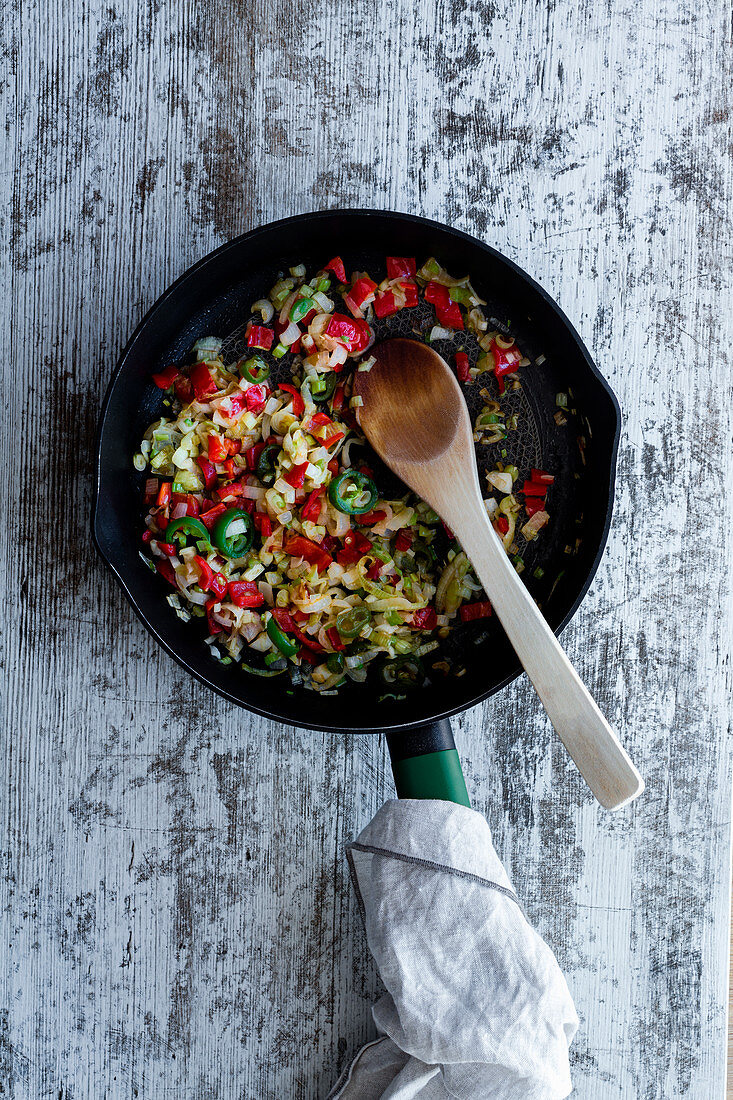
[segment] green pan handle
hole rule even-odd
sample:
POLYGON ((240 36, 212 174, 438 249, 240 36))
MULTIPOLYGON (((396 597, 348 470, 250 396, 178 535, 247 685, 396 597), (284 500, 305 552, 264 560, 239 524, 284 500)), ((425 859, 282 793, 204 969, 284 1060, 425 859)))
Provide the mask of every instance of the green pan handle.
POLYGON ((399 798, 444 800, 470 807, 466 786, 449 721, 446 719, 412 730, 387 734, 387 740, 397 794, 399 798))

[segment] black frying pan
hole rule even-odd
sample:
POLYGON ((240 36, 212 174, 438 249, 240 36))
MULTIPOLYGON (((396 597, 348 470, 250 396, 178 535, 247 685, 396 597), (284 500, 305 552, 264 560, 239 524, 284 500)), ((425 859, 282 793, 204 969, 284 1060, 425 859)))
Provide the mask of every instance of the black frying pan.
MULTIPOLYGON (((377 211, 330 211, 301 215, 262 227, 229 242, 196 264, 166 291, 144 318, 124 351, 107 391, 100 419, 92 529, 95 544, 146 628, 182 667, 228 700, 266 717, 305 728, 357 732, 386 731, 394 760, 453 747, 448 717, 487 698, 520 674, 519 663, 496 619, 457 627, 451 638, 453 664, 466 670, 461 676, 435 676, 429 685, 402 701, 380 701, 372 684, 351 684, 334 697, 303 690, 286 693, 278 681, 258 680, 235 666, 222 666, 210 657, 203 641, 205 627, 195 619, 184 627, 165 600, 166 585, 140 559, 142 481, 146 475, 134 472, 131 459, 148 424, 162 412, 162 393, 150 381, 151 373, 172 361, 183 359, 196 339, 209 334, 224 338, 233 357, 252 302, 266 294, 279 272, 301 262, 311 271, 339 253, 348 268, 383 272, 385 255, 415 255, 419 264, 432 254, 454 275, 469 274, 495 327, 511 333, 533 365, 521 370, 522 390, 508 397, 505 408, 518 414, 517 428, 504 443, 479 448, 479 465, 492 469, 504 448, 523 476, 534 466, 557 473, 550 500, 551 524, 535 542, 522 549, 527 584, 556 634, 568 623, 592 581, 606 541, 611 516, 620 421, 619 405, 568 319, 540 286, 495 250, 457 230, 410 215, 377 211), (556 395, 569 394, 567 424, 558 427, 556 395)), ((376 324, 377 338, 414 334, 413 328, 431 325, 428 316, 407 310, 376 324)), ((464 388, 472 413, 482 403, 476 383, 464 388)), ((451 345, 435 346, 451 362, 451 345)), ((494 378, 483 375, 482 384, 493 390, 494 378)))

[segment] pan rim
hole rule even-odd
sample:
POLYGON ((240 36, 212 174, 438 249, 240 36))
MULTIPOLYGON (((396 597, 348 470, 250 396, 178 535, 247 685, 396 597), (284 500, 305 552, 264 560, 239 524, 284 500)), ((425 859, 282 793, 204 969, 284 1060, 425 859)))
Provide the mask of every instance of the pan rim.
POLYGON ((112 396, 129 357, 141 336, 154 321, 155 316, 182 287, 208 265, 215 264, 230 250, 252 242, 260 235, 298 223, 338 217, 390 218, 449 235, 481 250, 513 271, 551 310, 569 335, 594 379, 608 397, 614 420, 613 441, 607 454, 608 470, 608 499, 603 526, 596 551, 580 590, 554 631, 558 637, 574 616, 593 582, 607 544, 613 514, 617 461, 622 425, 621 409, 615 393, 596 365, 579 334, 562 309, 546 290, 517 264, 492 246, 464 231, 435 220, 389 209, 340 207, 297 214, 258 226, 226 242, 199 259, 166 288, 145 313, 122 350, 105 392, 101 407, 94 445, 93 495, 90 521, 92 540, 98 553, 118 584, 137 617, 158 644, 188 673, 210 690, 235 705, 272 721, 302 729, 331 733, 400 732, 435 723, 481 704, 523 674, 522 667, 468 701, 436 711, 430 719, 387 721, 379 726, 355 727, 342 722, 309 721, 300 723, 289 717, 284 718, 274 710, 243 699, 213 682, 178 653, 159 633, 140 608, 124 576, 107 554, 98 535, 98 519, 102 486, 102 442, 112 396))

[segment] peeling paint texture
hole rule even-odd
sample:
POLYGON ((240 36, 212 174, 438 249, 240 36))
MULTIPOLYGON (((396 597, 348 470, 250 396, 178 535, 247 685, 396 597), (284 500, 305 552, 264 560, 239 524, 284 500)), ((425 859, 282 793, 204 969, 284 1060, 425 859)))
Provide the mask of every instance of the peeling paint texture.
POLYGON ((559 299, 619 396, 625 418, 614 525, 598 576, 563 640, 571 658, 622 735, 648 782, 645 798, 613 817, 596 807, 559 745, 525 678, 454 723, 474 802, 486 815, 527 912, 560 956, 583 1022, 573 1050, 575 1095, 583 1100, 709 1100, 723 1095, 731 771, 731 270, 731 22, 728 2, 592 0, 394 0, 377 6, 341 0, 311 6, 264 0, 8 0, 3 6, 1 99, 5 142, 2 205, 5 415, 0 511, 4 518, 3 760, 0 820, 0 1096, 20 1100, 318 1100, 373 1028, 369 1009, 380 991, 346 873, 343 849, 393 790, 381 740, 303 733, 237 711, 186 677, 144 632, 92 551, 88 533, 94 426, 116 357, 145 310, 174 278, 215 246, 263 222, 310 209, 357 205, 419 212, 474 233, 519 263, 559 299))

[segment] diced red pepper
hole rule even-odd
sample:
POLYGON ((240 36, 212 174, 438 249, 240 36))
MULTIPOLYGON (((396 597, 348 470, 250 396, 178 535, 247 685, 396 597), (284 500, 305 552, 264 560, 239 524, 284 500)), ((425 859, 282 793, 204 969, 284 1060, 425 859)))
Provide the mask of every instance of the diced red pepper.
POLYGON ((297 628, 291 614, 283 608, 276 607, 272 609, 272 615, 281 630, 288 633, 291 633, 297 628))
POLYGON ((324 491, 322 487, 314 490, 310 493, 301 509, 301 520, 317 523, 321 510, 321 498, 324 491))
POLYGON ((268 391, 266 387, 262 385, 251 385, 244 393, 244 400, 249 411, 258 414, 263 410, 268 398, 268 391))
POLYGON ((400 285, 405 294, 406 299, 405 304, 406 308, 417 306, 419 301, 418 294, 418 289, 416 283, 409 281, 400 283, 400 285))
POLYGON ((338 630, 335 626, 326 630, 326 635, 334 651, 342 651, 346 649, 346 645, 342 642, 338 630))
POLYGON ((395 549, 403 552, 409 549, 412 544, 413 538, 413 533, 408 529, 402 528, 397 534, 395 541, 395 549))
POLYGON ((372 512, 363 514, 358 516, 358 523, 363 526, 370 526, 380 522, 386 518, 386 512, 382 510, 377 510, 372 512))
POLYGON ((230 601, 240 608, 252 609, 264 605, 265 599, 255 581, 230 581, 227 586, 227 594, 230 601))
POLYGON ((242 448, 242 441, 238 439, 236 440, 225 437, 223 441, 228 455, 233 456, 240 453, 242 448))
POLYGON ((220 414, 230 419, 236 419, 243 413, 248 406, 245 395, 241 390, 235 390, 233 393, 229 394, 219 409, 220 414))
POLYGON ((227 457, 228 452, 221 438, 216 434, 210 434, 208 437, 208 457, 210 462, 215 463, 223 462, 227 457))
POLYGON ((207 561, 198 554, 194 556, 193 560, 199 571, 199 576, 198 583, 200 588, 204 591, 208 591, 211 582, 213 578, 213 572, 207 561))
POLYGON ((223 464, 225 471, 226 476, 229 478, 234 478, 236 475, 237 466, 236 468, 234 461, 230 458, 227 458, 223 464))
POLYGON ((174 391, 181 404, 185 406, 191 403, 194 398, 194 393, 192 385, 189 379, 183 376, 179 376, 174 383, 174 391))
POLYGON ((157 504, 160 508, 165 506, 170 502, 172 491, 171 481, 163 481, 160 486, 157 497, 157 504))
POLYGON ((343 407, 344 399, 344 389, 343 385, 339 385, 334 392, 331 402, 334 411, 338 411, 343 407))
POLYGON ((353 304, 358 308, 374 301, 377 284, 368 277, 363 277, 356 281, 349 292, 349 296, 353 304))
POLYGON ((145 544, 149 544, 153 537, 153 532, 147 527, 142 534, 142 542, 145 544))
POLYGON ((274 331, 266 326, 250 323, 247 327, 245 335, 249 347, 265 350, 270 350, 274 340, 274 331))
POLYGON ((363 535, 355 531, 348 531, 344 537, 344 549, 340 550, 337 556, 338 563, 344 566, 355 564, 363 556, 372 550, 372 543, 363 535))
POLYGON ((284 474, 284 478, 293 488, 299 488, 303 486, 309 462, 305 461, 292 467, 288 472, 284 474))
POLYGON ((207 601, 205 608, 209 633, 212 635, 218 634, 224 630, 224 628, 221 624, 216 622, 213 617, 213 609, 215 604, 220 601, 215 597, 213 597, 207 601))
POLYGON ((449 301, 447 307, 436 305, 436 315, 441 326, 456 330, 464 330, 464 323, 459 304, 457 302, 449 301))
POLYGON ((339 313, 334 313, 331 317, 325 329, 325 334, 344 343, 349 351, 353 350, 359 344, 360 338, 360 328, 358 320, 339 313))
POLYGON ((269 516, 262 512, 255 511, 253 514, 253 521, 255 529, 259 531, 263 539, 269 538, 272 534, 272 522, 269 516))
POLYGON ((174 588, 178 588, 175 572, 173 566, 168 558, 164 558, 160 559, 156 559, 155 566, 157 572, 165 578, 174 588))
POLYGON ((543 482, 549 485, 553 484, 555 480, 555 476, 539 469, 531 468, 530 479, 533 482, 543 482))
POLYGON ((202 513, 198 517, 207 529, 211 529, 217 517, 221 515, 226 510, 226 506, 221 503, 216 505, 207 511, 202 513))
POLYGON ((257 461, 266 444, 263 441, 248 448, 245 453, 247 467, 250 471, 254 471, 256 469, 257 461))
POLYGON ((374 311, 377 317, 381 319, 396 313, 399 308, 392 290, 388 290, 376 298, 374 302, 374 311))
POLYGON ((218 387, 205 363, 200 362, 193 365, 190 370, 190 379, 196 399, 200 401, 204 401, 206 397, 216 392, 218 387))
POLYGON ((292 632, 298 641, 299 640, 303 646, 317 653, 325 652, 324 647, 314 638, 306 634, 294 625, 292 632))
POLYGON ((314 652, 302 645, 298 653, 298 657, 302 660, 304 660, 311 665, 314 666, 320 663, 319 658, 314 652))
POLYGON ((449 291, 447 287, 442 284, 435 281, 430 281, 425 288, 425 299, 429 302, 437 307, 442 308, 448 307, 450 300, 449 291))
POLYGON ((383 563, 379 561, 375 561, 370 567, 366 575, 369 579, 374 581, 378 579, 383 568, 383 563))
POLYGON ((492 607, 489 601, 480 601, 469 604, 463 604, 459 609, 459 613, 462 621, 466 622, 489 617, 492 613, 492 607))
POLYGON ((441 522, 444 530, 449 539, 454 540, 455 536, 449 527, 442 521, 441 522))
POLYGON ((511 359, 508 358, 509 351, 514 352, 513 348, 506 349, 499 347, 494 338, 490 349, 494 358, 494 373, 498 383, 499 394, 505 393, 505 386, 504 375, 516 372, 518 361, 513 355, 511 359))
POLYGON ((327 569, 334 559, 319 545, 300 535, 295 535, 290 537, 284 548, 287 553, 293 556, 304 558, 310 564, 315 565, 319 571, 327 569))
POLYGON ((176 553, 176 547, 172 544, 166 542, 156 541, 157 548, 163 553, 170 557, 174 556, 176 553))
POLYGON ((186 515, 195 517, 198 516, 200 509, 199 503, 195 496, 189 493, 173 493, 171 497, 172 504, 186 504, 186 515))
POLYGON ((152 374, 152 379, 156 386, 163 390, 169 389, 174 383, 180 372, 176 365, 170 365, 160 372, 152 374))
POLYGON ((332 271, 335 275, 337 279, 341 284, 345 284, 347 281, 344 263, 343 262, 340 256, 336 256, 325 265, 324 271, 332 271))
POLYGON ((536 512, 544 510, 545 506, 545 500, 540 497, 528 497, 525 502, 525 509, 528 516, 529 517, 533 516, 536 512))
POLYGON ((339 471, 339 463, 337 457, 328 462, 328 466, 327 467, 329 471, 334 477, 338 475, 339 471))
POLYGON ((303 414, 305 407, 304 400, 299 390, 294 385, 287 383, 278 383, 278 388, 292 395, 293 415, 299 418, 303 414))
POLYGON ((528 480, 524 482, 521 490, 525 496, 536 497, 545 497, 548 490, 548 483, 537 482, 528 480))
POLYGON ((221 573, 218 572, 213 574, 211 581, 209 583, 209 589, 213 594, 219 598, 223 598, 226 593, 228 583, 226 577, 221 573))
POLYGON ((509 524, 508 520, 506 516, 500 516, 496 521, 496 526, 500 533, 504 535, 508 532, 509 528, 509 524))
POLYGON ((427 630, 434 630, 437 626, 437 615, 434 608, 426 608, 418 611, 413 614, 409 625, 416 629, 427 630))
POLYGON ((386 261, 387 275, 389 279, 393 279, 402 275, 413 276, 416 274, 416 258, 408 257, 387 256, 386 261))
POLYGON ((212 488, 216 481, 217 473, 213 464, 203 456, 201 454, 195 459, 200 468, 204 479, 206 489, 212 488))
POLYGON ((470 382, 470 363, 468 355, 464 352, 458 352, 455 356, 456 368, 457 376, 460 382, 470 382))
POLYGON ((358 339, 356 344, 352 347, 351 351, 357 353, 366 349, 372 339, 372 331, 368 323, 364 320, 356 320, 355 323, 358 330, 358 339))

